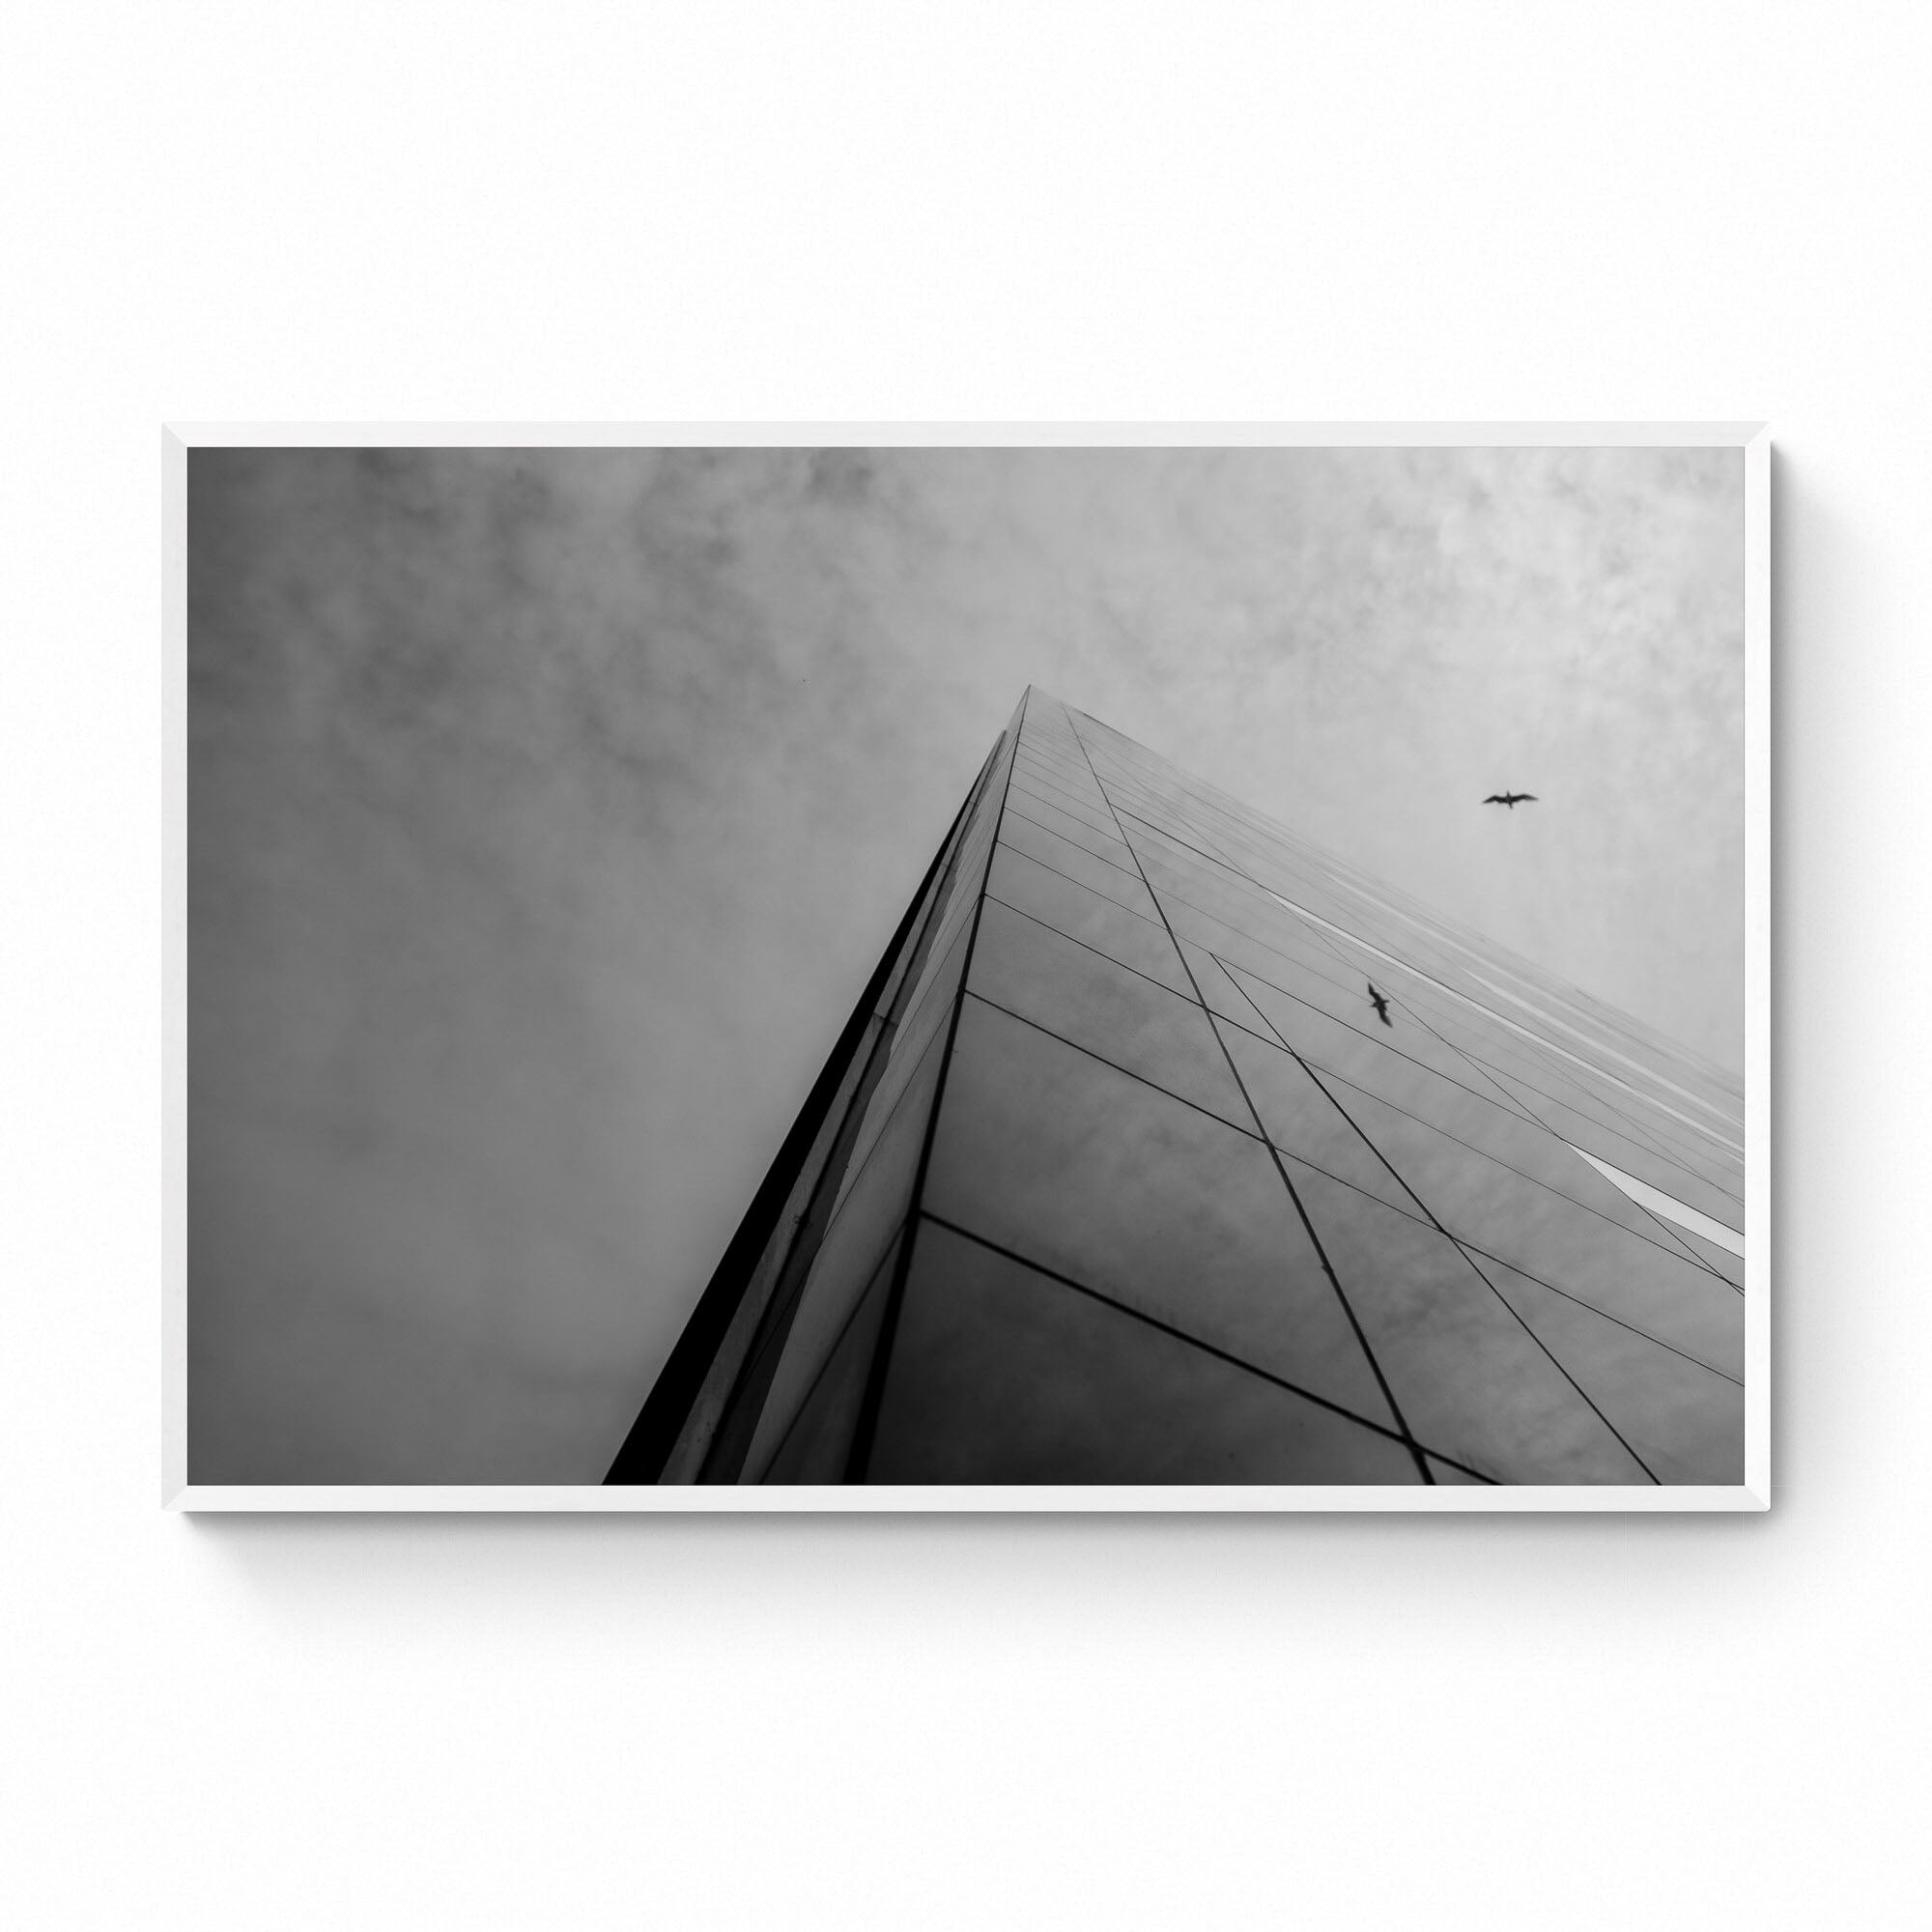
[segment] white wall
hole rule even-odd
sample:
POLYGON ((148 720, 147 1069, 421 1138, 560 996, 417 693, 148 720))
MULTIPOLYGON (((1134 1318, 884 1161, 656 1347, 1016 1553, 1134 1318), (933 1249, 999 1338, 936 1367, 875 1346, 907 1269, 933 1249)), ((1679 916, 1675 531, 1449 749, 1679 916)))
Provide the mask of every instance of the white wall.
POLYGON ((1927 1544, 1915 1411, 1932 1344, 1920 1243, 1925 725, 1927 26, 1912 6, 1049 7, 752 9, 103 7, 16 9, 0 81, 5 206, 8 817, 1 1432, 13 1496, 0 1603, 0 1920, 24 1926, 1210 1923, 1889 1926, 1911 1923, 1925 1800, 1927 1544), (1778 1503, 1758 1520, 1161 1521, 185 1520, 158 1511, 159 419, 1755 417, 1776 425, 1779 911, 1778 1503))

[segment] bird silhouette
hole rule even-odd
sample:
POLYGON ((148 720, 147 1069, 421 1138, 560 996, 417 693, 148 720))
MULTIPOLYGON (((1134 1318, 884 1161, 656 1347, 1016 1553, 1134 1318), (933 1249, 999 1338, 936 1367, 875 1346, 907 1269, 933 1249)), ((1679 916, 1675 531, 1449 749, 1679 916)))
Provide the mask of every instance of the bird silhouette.
POLYGON ((1384 1025, 1392 1027, 1392 1022, 1389 1017, 1387 999, 1374 987, 1373 982, 1369 982, 1369 997, 1379 1018, 1384 1025))
POLYGON ((1519 802, 1535 802, 1536 794, 1505 792, 1500 794, 1491 794, 1482 802, 1502 804, 1513 810, 1515 804, 1519 802))

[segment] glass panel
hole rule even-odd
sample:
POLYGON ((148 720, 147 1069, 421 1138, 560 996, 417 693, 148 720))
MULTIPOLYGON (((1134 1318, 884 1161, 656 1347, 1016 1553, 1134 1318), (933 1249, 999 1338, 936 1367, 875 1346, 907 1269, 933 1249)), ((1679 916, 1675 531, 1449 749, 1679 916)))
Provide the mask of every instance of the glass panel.
POLYGON ((1094 857, 1091 852, 1010 813, 1001 823, 1000 843, 1044 864, 1053 870, 1108 896, 1151 919, 1158 919, 1151 901, 1137 874, 1094 857))
MULTIPOLYGON (((1381 1101, 1533 1184, 1551 1189, 1568 1201, 1681 1259, 1685 1252, 1667 1229, 1565 1143, 1543 1128, 1396 1054, 1353 1062, 1350 1076, 1322 1065, 1312 1053, 1309 1057, 1339 1102, 1387 1152, 1390 1142, 1374 1122, 1388 1118, 1381 1101)), ((1446 1225, 1457 1228, 1449 1208, 1434 1199, 1405 1171, 1404 1176, 1446 1225)), ((1479 1166, 1463 1165, 1450 1178, 1458 1183, 1492 1184, 1479 1166)), ((1405 1139, 1403 1128, 1390 1129, 1397 1141, 1405 1139)))
POLYGON ((1086 755, 1056 706, 1050 716, 1037 712, 1031 715, 1021 740, 1022 753, 1057 762, 1070 764, 1084 772, 1089 770, 1086 755))
POLYGON ((1002 800, 1008 787, 1010 771, 1009 761, 1004 755, 995 765, 988 777, 987 783, 976 802, 962 840, 962 848, 969 846, 973 840, 984 836, 989 826, 996 823, 1002 800))
MULTIPOLYGON (((1577 1145, 1640 1182, 1703 1216, 1742 1234, 1742 1184, 1716 1185, 1689 1169, 1668 1151, 1659 1154, 1638 1142, 1605 1131, 1594 1122, 1570 1116, 1579 1128, 1577 1145), (1626 1158, 1616 1158, 1619 1149, 1626 1158)), ((1682 1218, 1664 1214, 1678 1230, 1687 1225, 1682 1218)), ((1557 1127, 1561 1113, 1548 1114, 1551 1127, 1557 1127)))
POLYGON ((1426 1209, 1453 1235, 1536 1278, 1568 1292, 1726 1373, 1742 1373, 1741 1299, 1727 1284, 1693 1264, 1392 1108, 1375 1097, 1337 1083, 1338 1098, 1426 1209))
POLYGON ((1582 1150, 1577 1151, 1650 1217, 1663 1235, 1682 1242, 1693 1233, 1735 1254, 1743 1248, 1742 1236, 1681 1200, 1582 1150))
POLYGON ((1104 806, 1103 795, 1083 764, 1043 753, 1033 747, 1024 747, 1016 760, 1015 771, 1026 775, 1029 781, 1061 791, 1094 809, 1104 806))
MULTIPOLYGON (((1417 999, 1413 1002, 1442 1037, 1463 1052, 1529 1112, 1555 1124, 1547 1105, 1553 1101, 1626 1142, 1644 1138, 1628 1114, 1634 1097, 1619 1091, 1600 1092, 1577 1077, 1578 1068, 1563 1065, 1519 1037, 1502 1033, 1483 1014, 1470 1010, 1450 1011, 1443 1004, 1417 999)), ((1660 1122, 1661 1131, 1647 1137, 1652 1150, 1720 1186, 1734 1177, 1695 1151, 1698 1136, 1679 1122, 1660 1122)))
POLYGON ((1412 1484, 1420 1480, 1413 1461, 1400 1440, 1349 1419, 930 1222, 921 1224, 888 1373, 868 1476, 874 1482, 1412 1484))
POLYGON ((1557 1137, 1589 1151, 1727 1225, 1742 1226, 1741 1207, 1736 1198, 1639 1144, 1625 1133, 1546 1096, 1524 1095, 1525 1104, 1557 1137))
POLYGON ((1690 1231, 1680 1231, 1680 1237, 1709 1265, 1730 1282, 1742 1288, 1746 1281, 1746 1260, 1732 1254, 1690 1231))
POLYGON ((962 838, 950 888, 954 902, 960 894, 971 896, 983 870, 986 854, 996 833, 1005 787, 997 782, 977 809, 973 822, 962 838))
POLYGON ((1053 749, 1031 740, 1021 745, 1016 769, 1045 783, 1050 783, 1085 800, 1097 803, 1101 794, 1084 759, 1076 753, 1065 755, 1053 749))
POLYGON ((1154 850, 1155 838, 1142 823, 1127 820, 1127 836, 1155 890, 1275 951, 1294 943, 1296 930, 1271 900, 1253 888, 1230 879, 1224 870, 1206 860, 1183 854, 1179 861, 1154 850))
POLYGON ((955 975, 959 950, 970 927, 978 896, 977 892, 962 892, 937 934, 923 965, 922 974, 897 1023, 900 1035, 919 1026, 931 988, 955 975))
POLYGON ((1662 1483, 1737 1484, 1744 1480, 1745 1413, 1743 1386, 1492 1261, 1482 1262, 1483 1271, 1646 1463, 1662 1483))
POLYGON ((1209 1111, 1244 1131, 1253 1131, 1253 1121, 1205 1012, 1198 1005, 990 900, 981 921, 968 982, 971 990, 1177 1095, 1209 1111))
POLYGON ((1614 1085, 1643 1111, 1686 1116, 1706 1130, 1735 1131, 1741 1124, 1732 1102, 1714 1094, 1705 1082, 1692 1077, 1687 1086, 1675 1054, 1636 1040, 1628 1022, 1620 1036, 1564 999, 1520 982, 1514 989, 1507 982, 1518 976, 1488 964, 1465 975, 1483 1006, 1514 1028, 1524 1028, 1555 1050, 1587 1066, 1583 1077, 1593 1086, 1614 1085))
POLYGON ((1102 832, 1024 793, 1014 791, 1008 796, 1007 818, 1020 818, 1077 845, 1108 863, 1128 870, 1133 870, 1133 857, 1127 846, 1109 833, 1102 832))
MULTIPOLYGON (((1223 921, 1199 910, 1172 892, 1162 890, 1162 906, 1177 936, 1217 955, 1220 959, 1264 980, 1280 980, 1283 952, 1223 921)), ((1351 1012, 1366 1003, 1366 993, 1352 986, 1347 997, 1351 1012)), ((1336 1009, 1345 1003, 1339 987, 1325 998, 1336 1009)))
POLYGON ((1647 1481, 1643 1471, 1454 1243, 1437 1232, 1321 1177, 1301 1177, 1306 1210, 1410 1428, 1422 1443, 1487 1476, 1517 1483, 1624 1483, 1647 1481))
POLYGON ((942 1034, 950 1014, 969 942, 969 927, 962 925, 943 964, 945 977, 931 984, 919 1009, 894 1037, 884 1072, 869 1101, 867 1112, 835 1200, 835 1208, 841 1206, 862 1173, 873 1148, 895 1113, 904 1090, 922 1066, 934 1038, 942 1034))
MULTIPOLYGON (((1404 1071, 1401 1078, 1379 1081, 1380 1096, 1493 1160, 1675 1256, 1685 1253, 1674 1233, 1556 1136, 1502 1107, 1428 1075, 1404 1071)), ((1350 1095, 1361 1087, 1345 1088, 1337 1081, 1338 1099, 1354 1111, 1350 1095)))
POLYGON ((932 1212, 1377 1422, 1389 1421, 1377 1382, 1264 1144, 970 998, 963 1010, 923 1204, 932 1212))
POLYGON ((1024 856, 1002 848, 996 849, 988 881, 988 896, 1191 998, 1191 988, 1168 933, 1155 918, 1139 915, 1112 900, 1057 875, 1024 856))
MULTIPOLYGON (((1009 806, 1018 801, 1030 814, 1040 815, 1049 810, 1058 813, 1060 818, 1083 826, 1119 843, 1118 826, 1112 815, 1101 807, 1080 804, 1065 791, 1051 787, 1026 774, 1018 774, 1015 778, 1009 796, 1009 806)), ((1058 825, 1059 819, 1048 817, 1044 821, 1050 825, 1058 825)))
POLYGON ((893 1241, 824 1367, 761 1476, 746 1478, 776 1484, 842 1483, 900 1242, 893 1241))
POLYGON ((1265 1024, 1243 998, 1233 980, 1209 952, 1189 941, 1179 940, 1179 945, 1190 973, 1194 988, 1210 1010, 1250 1033, 1262 1033, 1265 1024))
POLYGON ((1014 769, 1015 789, 1023 787, 1026 795, 1038 798, 1118 838, 1119 827, 1103 794, 1082 779, 1078 781, 1048 771, 1037 763, 1022 759, 1014 769))
POLYGON ((1285 960, 1271 982, 1236 971, 1235 985, 1254 1003, 1240 1018, 1251 1030, 1264 1033, 1269 1028, 1304 1058, 1374 1091, 1387 1091, 1378 1084, 1378 1074, 1394 1060, 1415 1064, 1494 1106, 1521 1117, 1521 1110, 1464 1058, 1446 1045, 1380 982, 1363 980, 1346 993, 1285 960), (1372 983, 1390 1003, 1390 1025, 1382 1026, 1368 992, 1372 983))
POLYGON ((1425 1458, 1435 1484, 1443 1486, 1485 1486, 1482 1478, 1463 1471, 1433 1456, 1425 1458))
POLYGON ((745 1463, 748 1468, 762 1468, 817 1374, 891 1239, 904 1221, 948 1037, 940 1029, 923 1055, 916 1074, 831 1223, 801 1295, 745 1463))
POLYGON ((1283 1151, 1416 1218, 1425 1218, 1414 1200, 1335 1104, 1290 1054, 1229 1026, 1223 1032, 1242 1081, 1272 1142, 1283 1151))

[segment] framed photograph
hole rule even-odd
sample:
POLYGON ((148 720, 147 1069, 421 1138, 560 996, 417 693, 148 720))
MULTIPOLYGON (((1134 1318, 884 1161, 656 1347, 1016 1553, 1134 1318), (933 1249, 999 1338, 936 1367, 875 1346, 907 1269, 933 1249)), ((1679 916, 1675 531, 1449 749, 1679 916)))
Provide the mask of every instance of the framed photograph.
POLYGON ((1758 1510, 1769 1507, 1769 440, 1763 426, 476 428, 176 427, 167 431, 173 1072, 163 1500, 189 1509, 1758 1510))

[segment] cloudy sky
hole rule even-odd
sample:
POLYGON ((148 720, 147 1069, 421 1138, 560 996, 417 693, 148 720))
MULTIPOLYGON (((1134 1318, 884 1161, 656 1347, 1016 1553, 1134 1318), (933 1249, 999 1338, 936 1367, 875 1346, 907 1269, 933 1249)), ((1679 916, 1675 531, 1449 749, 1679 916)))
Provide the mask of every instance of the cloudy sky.
POLYGON ((1743 1061, 1743 462, 1736 451, 883 450, 879 451, 196 451, 189 464, 189 1453, 195 1481, 592 1481, 599 1478, 978 767, 1031 681, 1735 1071, 1743 1061), (1504 785, 1540 794, 1513 814, 1476 802, 1504 785))

